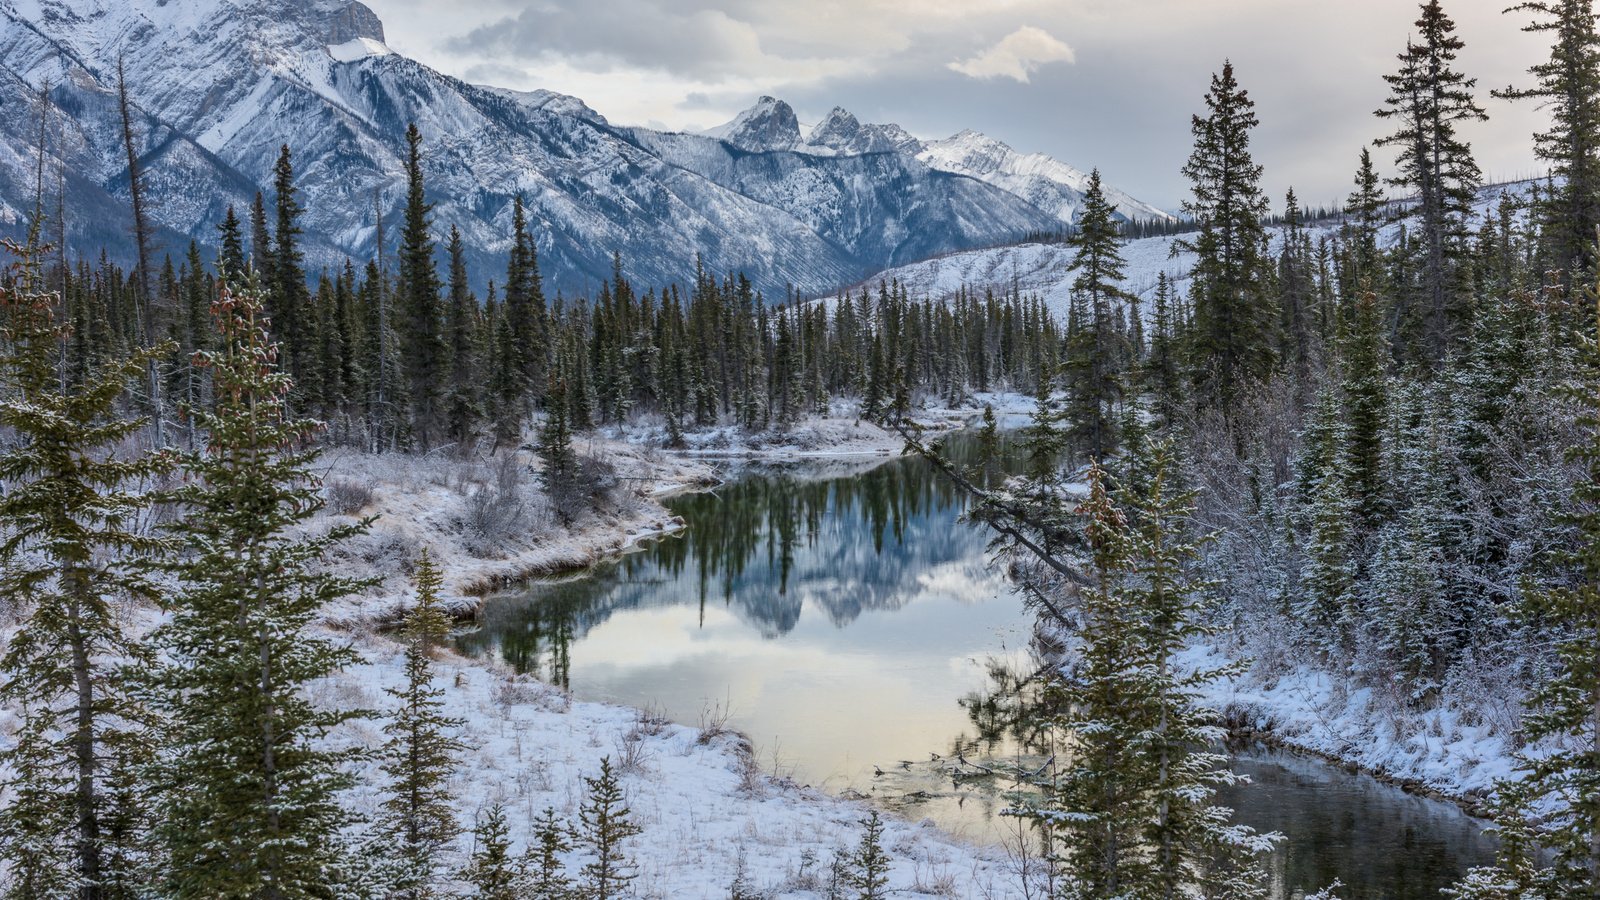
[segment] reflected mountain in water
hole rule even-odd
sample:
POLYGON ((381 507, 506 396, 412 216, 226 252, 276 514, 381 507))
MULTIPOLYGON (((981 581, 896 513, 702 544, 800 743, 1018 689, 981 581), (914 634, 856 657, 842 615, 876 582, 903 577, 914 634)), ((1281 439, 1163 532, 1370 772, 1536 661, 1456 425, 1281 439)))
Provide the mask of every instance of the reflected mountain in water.
MULTIPOLYGON (((537 582, 516 594, 494 598, 481 610, 478 630, 461 636, 461 649, 472 656, 492 652, 517 668, 561 684, 568 683, 569 647, 622 610, 691 606, 699 610, 702 624, 710 606, 727 610, 765 639, 791 634, 808 608, 838 628, 847 628, 866 611, 897 611, 930 589, 974 592, 973 601, 993 596, 997 580, 983 559, 988 535, 975 527, 950 525, 965 510, 966 498, 920 458, 899 458, 868 467, 756 467, 715 491, 675 497, 667 505, 690 524, 685 531, 571 579, 537 582)), ((975 462, 976 442, 966 437, 948 442, 947 452, 957 459, 975 462)))

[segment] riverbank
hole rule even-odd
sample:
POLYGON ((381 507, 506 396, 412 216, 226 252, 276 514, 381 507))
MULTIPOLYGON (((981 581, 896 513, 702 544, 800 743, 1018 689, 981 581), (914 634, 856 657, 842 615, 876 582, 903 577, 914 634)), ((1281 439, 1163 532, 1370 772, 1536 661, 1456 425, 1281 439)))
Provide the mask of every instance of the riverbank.
MULTIPOLYGON (((644 832, 631 843, 642 897, 727 897, 735 880, 760 897, 825 897, 832 860, 854 849, 870 805, 836 797, 764 771, 749 740, 725 728, 713 710, 695 728, 628 707, 584 702, 499 664, 443 653, 436 682, 447 715, 463 720, 467 745, 450 787, 464 831, 492 804, 505 805, 514 845, 525 846, 536 816, 548 806, 572 822, 583 799, 583 778, 595 775, 602 756, 622 765, 624 789, 644 832)), ((410 563, 426 547, 444 571, 446 604, 460 615, 472 615, 484 593, 525 578, 583 568, 685 527, 659 501, 677 492, 714 487, 728 461, 711 455, 660 450, 638 435, 598 435, 576 439, 577 452, 603 460, 618 477, 608 503, 563 526, 537 483, 537 459, 521 453, 496 462, 350 453, 330 454, 321 466, 331 507, 315 528, 377 515, 369 533, 346 544, 328 564, 344 573, 380 579, 375 589, 328 612, 323 623, 355 643, 365 661, 321 686, 321 699, 330 704, 383 710, 393 702, 384 689, 400 684, 404 675, 399 647, 379 630, 400 617, 411 602, 410 563)), ((892 860, 891 887, 897 895, 920 897, 1015 897, 1014 875, 1002 851, 965 842, 923 822, 886 817, 884 845, 892 860)), ((793 443, 744 447, 738 461, 780 461, 811 457, 868 458, 897 452, 903 443, 896 434, 851 423, 862 436, 817 453, 793 443)), ((349 800, 363 814, 377 811, 383 779, 373 763, 349 800)), ((331 739, 376 749, 384 743, 379 721, 345 725, 331 739)), ((836 437, 839 421, 806 422, 804 434, 836 437)), ((465 835, 450 849, 456 863, 464 862, 471 840, 465 835)), ((951 428, 967 421, 951 415, 951 428)))

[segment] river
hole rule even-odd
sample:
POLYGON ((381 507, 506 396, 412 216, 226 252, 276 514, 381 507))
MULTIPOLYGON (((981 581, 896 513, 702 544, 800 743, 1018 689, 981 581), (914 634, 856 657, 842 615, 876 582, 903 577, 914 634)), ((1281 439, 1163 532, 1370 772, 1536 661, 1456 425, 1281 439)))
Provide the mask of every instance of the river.
MULTIPOLYGON (((579 698, 652 708, 687 725, 722 718, 755 741, 766 769, 843 794, 856 794, 978 840, 1004 840, 1009 819, 995 819, 1006 785, 998 778, 951 779, 952 768, 972 771, 971 764, 1028 766, 1033 761, 981 713, 997 668, 1025 667, 1030 623, 1019 598, 988 562, 988 533, 960 520, 966 499, 918 458, 748 467, 717 490, 675 497, 667 504, 688 522, 687 531, 575 576, 536 582, 485 602, 476 628, 458 637, 463 653, 491 656, 568 688, 579 698)), ((1339 878, 1344 900, 1433 898, 1468 867, 1490 861, 1494 848, 1482 825, 1451 804, 1424 799, 1309 757, 1251 747, 1236 754, 1235 767, 1254 781, 1224 796, 1245 824, 1287 835, 1270 862, 1277 898, 1293 898, 1339 878)), ((955 452, 971 452, 970 441, 956 441, 955 452)))

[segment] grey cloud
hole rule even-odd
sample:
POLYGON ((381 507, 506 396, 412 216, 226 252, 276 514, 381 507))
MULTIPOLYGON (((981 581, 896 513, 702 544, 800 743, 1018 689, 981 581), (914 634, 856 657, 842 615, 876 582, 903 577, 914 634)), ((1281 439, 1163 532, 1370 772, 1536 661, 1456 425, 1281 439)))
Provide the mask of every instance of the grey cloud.
POLYGON ((754 27, 710 6, 641 0, 585 0, 581 3, 550 3, 531 6, 444 42, 451 52, 487 54, 509 59, 555 56, 578 68, 601 73, 627 69, 654 69, 697 79, 715 79, 746 70, 763 53, 754 27))

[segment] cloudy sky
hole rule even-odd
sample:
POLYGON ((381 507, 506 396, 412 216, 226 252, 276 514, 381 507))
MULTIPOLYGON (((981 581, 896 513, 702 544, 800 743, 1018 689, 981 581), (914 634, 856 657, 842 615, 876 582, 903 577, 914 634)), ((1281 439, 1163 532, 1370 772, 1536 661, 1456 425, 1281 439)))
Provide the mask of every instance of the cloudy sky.
MULTIPOLYGON (((476 82, 521 89, 545 88, 575 95, 615 122, 688 130, 720 124, 765 93, 790 101, 803 122, 815 122, 838 104, 866 121, 897 122, 921 137, 942 137, 966 127, 983 131, 1025 152, 1043 151, 1081 168, 1100 166, 1108 181, 1160 206, 1176 207, 1186 195, 1179 169, 1188 153, 1190 115, 1199 109, 1210 75, 1229 56, 1258 106, 1257 154, 1275 198, 1293 185, 1307 204, 1333 203, 1345 196, 1360 148, 1386 130, 1371 114, 1386 94, 1382 79, 1410 35, 1418 6, 1410 0, 471 0, 365 0, 384 20, 390 46, 448 73, 476 82)), ((1534 173, 1529 135, 1543 120, 1534 106, 1490 99, 1488 88, 1527 83, 1526 68, 1544 55, 1542 37, 1520 32, 1521 19, 1499 13, 1510 0, 1445 0, 1466 44, 1459 67, 1480 79, 1480 95, 1492 121, 1467 129, 1487 177, 1502 180, 1534 173)))

